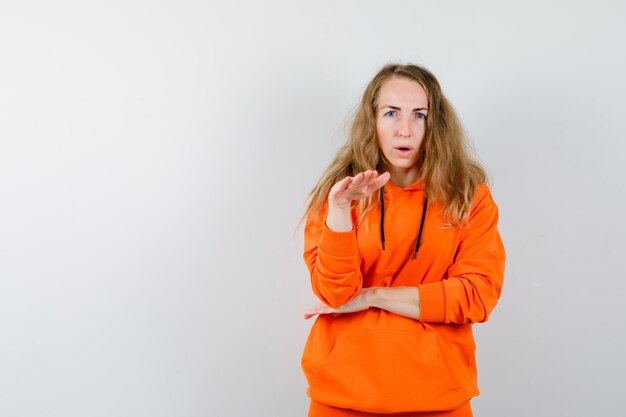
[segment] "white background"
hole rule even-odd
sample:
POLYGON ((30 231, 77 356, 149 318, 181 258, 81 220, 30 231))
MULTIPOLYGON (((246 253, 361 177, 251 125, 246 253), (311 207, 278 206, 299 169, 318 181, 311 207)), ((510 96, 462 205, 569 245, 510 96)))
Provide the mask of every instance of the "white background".
POLYGON ((419 1, 214 2, 200 1, 4 1, 0 2, 0 415, 4 417, 41 416, 217 416, 305 416, 308 404, 299 359, 311 324, 301 315, 314 301, 301 255, 301 229, 296 231, 306 196, 345 137, 344 127, 364 88, 379 67, 392 60, 424 64, 434 72, 457 109, 492 180, 492 190, 501 212, 500 229, 509 255, 504 292, 488 323, 475 326, 481 395, 473 401, 475 416, 616 416, 623 412, 626 341, 624 251, 626 196, 624 177, 626 86, 626 7, 622 1, 433 2, 419 1))

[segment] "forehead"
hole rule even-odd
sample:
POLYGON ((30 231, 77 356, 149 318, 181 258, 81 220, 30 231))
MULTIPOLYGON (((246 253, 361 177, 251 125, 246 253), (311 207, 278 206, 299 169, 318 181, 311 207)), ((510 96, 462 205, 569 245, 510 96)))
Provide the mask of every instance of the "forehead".
POLYGON ((377 107, 388 105, 415 108, 427 108, 428 102, 428 98, 426 93, 422 86, 416 81, 405 78, 393 77, 384 82, 378 94, 377 107))

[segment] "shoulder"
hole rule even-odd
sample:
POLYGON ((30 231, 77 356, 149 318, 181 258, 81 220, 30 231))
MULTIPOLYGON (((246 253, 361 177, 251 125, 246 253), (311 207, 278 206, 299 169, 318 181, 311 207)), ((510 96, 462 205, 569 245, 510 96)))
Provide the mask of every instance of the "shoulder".
POLYGON ((486 183, 482 183, 477 186, 473 200, 472 206, 480 204, 490 203, 495 204, 492 195, 490 187, 486 183))
POLYGON ((477 187, 470 210, 469 218, 470 222, 473 218, 482 213, 489 212, 497 215, 498 208, 492 196, 490 188, 486 183, 482 183, 477 187))
POLYGON ((490 188, 487 183, 482 183, 477 186, 475 193, 474 200, 474 204, 481 201, 485 198, 491 198, 491 193, 490 188))

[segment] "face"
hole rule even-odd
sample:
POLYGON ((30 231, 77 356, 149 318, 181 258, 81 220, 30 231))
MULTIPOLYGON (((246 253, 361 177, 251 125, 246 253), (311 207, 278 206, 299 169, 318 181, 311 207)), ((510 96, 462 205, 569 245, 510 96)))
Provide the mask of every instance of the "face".
POLYGON ((418 168, 416 164, 419 149, 426 132, 426 120, 428 113, 428 99, 425 91, 419 83, 405 78, 391 78, 384 83, 379 92, 378 101, 376 105, 376 129, 380 147, 386 160, 383 163, 383 167, 391 173, 392 178, 416 180, 418 168))

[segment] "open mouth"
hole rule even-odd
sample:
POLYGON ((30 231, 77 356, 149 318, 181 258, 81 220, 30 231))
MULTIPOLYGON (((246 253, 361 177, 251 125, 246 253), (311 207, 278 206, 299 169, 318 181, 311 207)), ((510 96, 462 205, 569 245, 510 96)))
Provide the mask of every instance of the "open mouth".
POLYGON ((410 158, 413 154, 413 148, 409 146, 399 146, 394 148, 395 151, 397 156, 401 158, 410 158))

